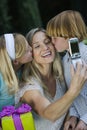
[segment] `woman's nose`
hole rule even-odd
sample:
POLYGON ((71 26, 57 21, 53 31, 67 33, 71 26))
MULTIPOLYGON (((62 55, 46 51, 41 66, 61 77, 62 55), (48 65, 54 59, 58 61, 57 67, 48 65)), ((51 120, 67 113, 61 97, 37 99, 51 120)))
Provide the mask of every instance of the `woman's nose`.
POLYGON ((45 43, 43 46, 44 49, 48 49, 49 48, 45 43))

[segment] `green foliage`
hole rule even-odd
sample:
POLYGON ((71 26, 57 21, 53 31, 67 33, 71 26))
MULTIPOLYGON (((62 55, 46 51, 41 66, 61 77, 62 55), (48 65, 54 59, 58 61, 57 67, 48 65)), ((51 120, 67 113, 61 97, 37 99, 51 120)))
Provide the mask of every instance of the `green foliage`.
POLYGON ((27 1, 23 0, 19 0, 18 3, 18 8, 19 8, 18 12, 19 16, 19 21, 18 19, 19 23, 21 32, 22 30, 24 33, 28 33, 26 32, 30 30, 29 29, 40 26, 42 25, 41 20, 40 14, 38 9, 38 5, 36 0, 25 0, 27 1))
POLYGON ((0 3, 0 34, 8 32, 11 28, 10 22, 11 16, 8 15, 8 11, 7 0, 1 0, 0 3))
POLYGON ((86 46, 87 44, 87 39, 84 39, 83 42, 86 46))
POLYGON ((11 0, 0 0, 0 34, 7 32, 19 32, 25 34, 32 28, 40 26, 42 26, 42 20, 41 22, 40 12, 39 12, 37 0, 13 0, 15 1, 11 0))

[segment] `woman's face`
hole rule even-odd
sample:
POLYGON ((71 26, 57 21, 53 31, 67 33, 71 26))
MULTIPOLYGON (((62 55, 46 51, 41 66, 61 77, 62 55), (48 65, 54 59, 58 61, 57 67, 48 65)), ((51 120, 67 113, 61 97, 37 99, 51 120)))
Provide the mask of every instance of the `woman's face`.
POLYGON ((32 61, 32 49, 29 45, 27 41, 26 42, 26 48, 25 52, 22 57, 17 59, 19 63, 20 62, 22 64, 28 63, 28 62, 32 61))
POLYGON ((34 37, 33 35, 32 46, 33 56, 35 61, 39 64, 45 64, 53 62, 55 56, 55 52, 54 47, 51 42, 51 39, 50 39, 46 36, 44 32, 38 31, 40 32, 35 33, 34 37))
POLYGON ((66 50, 68 50, 69 46, 68 41, 68 39, 66 39, 63 37, 52 37, 52 42, 55 48, 58 52, 62 52, 66 50))

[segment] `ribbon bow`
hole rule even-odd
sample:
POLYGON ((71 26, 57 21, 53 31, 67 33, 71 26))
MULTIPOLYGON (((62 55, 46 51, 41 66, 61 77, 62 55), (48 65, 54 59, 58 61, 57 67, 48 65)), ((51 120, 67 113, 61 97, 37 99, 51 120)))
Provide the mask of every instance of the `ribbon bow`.
POLYGON ((30 106, 26 104, 23 104, 18 108, 16 110, 14 106, 7 106, 3 108, 2 112, 0 112, 0 118, 2 118, 6 116, 11 116, 11 114, 14 122, 14 125, 16 130, 24 130, 23 125, 22 127, 22 123, 20 117, 21 114, 26 113, 31 111, 31 107, 30 106))
POLYGON ((23 104, 18 108, 16 110, 14 106, 7 106, 3 108, 2 112, 0 112, 0 118, 4 117, 5 116, 9 116, 15 114, 21 114, 25 113, 30 112, 32 108, 28 105, 27 104, 23 104))

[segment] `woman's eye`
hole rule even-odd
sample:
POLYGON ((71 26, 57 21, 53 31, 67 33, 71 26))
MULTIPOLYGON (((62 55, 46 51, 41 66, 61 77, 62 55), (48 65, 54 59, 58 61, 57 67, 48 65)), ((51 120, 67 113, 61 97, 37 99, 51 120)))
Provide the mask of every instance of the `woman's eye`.
POLYGON ((39 45, 38 45, 33 48, 39 48, 39 45))

